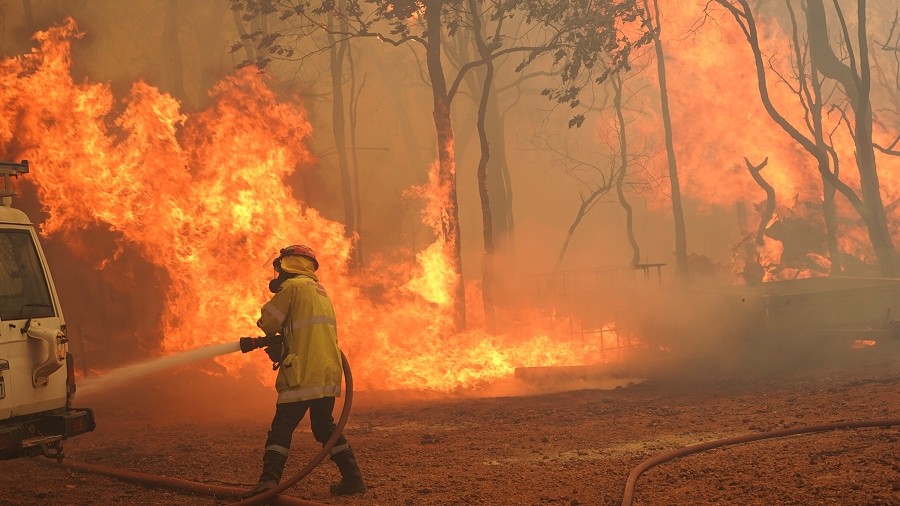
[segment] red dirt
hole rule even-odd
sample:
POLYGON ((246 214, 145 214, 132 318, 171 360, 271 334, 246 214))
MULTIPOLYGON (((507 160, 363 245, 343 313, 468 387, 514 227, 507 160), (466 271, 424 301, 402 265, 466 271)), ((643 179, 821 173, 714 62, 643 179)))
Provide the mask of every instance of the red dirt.
MULTIPOLYGON (((364 496, 337 498, 328 496, 328 484, 339 478, 335 467, 328 461, 288 492, 297 497, 340 505, 619 505, 629 471, 645 459, 679 448, 715 439, 791 427, 850 420, 900 419, 900 361, 895 350, 852 351, 846 360, 778 374, 733 377, 675 374, 613 389, 588 388, 514 396, 496 389, 474 397, 413 393, 356 392, 346 433, 356 452, 370 489, 364 496)), ((273 409, 274 393, 250 380, 206 375, 186 367, 79 401, 96 409, 97 430, 66 442, 68 459, 220 485, 250 486, 258 476, 263 443, 273 409)), ((637 482, 634 505, 713 504, 769 505, 776 504, 900 505, 900 427, 833 431, 743 444, 675 459, 648 470, 637 482)), ((224 504, 228 501, 141 486, 106 477, 69 471, 42 457, 0 462, 1 503, 17 505, 171 505, 224 504)), ((296 434, 287 473, 296 472, 317 449, 305 420, 296 434)))

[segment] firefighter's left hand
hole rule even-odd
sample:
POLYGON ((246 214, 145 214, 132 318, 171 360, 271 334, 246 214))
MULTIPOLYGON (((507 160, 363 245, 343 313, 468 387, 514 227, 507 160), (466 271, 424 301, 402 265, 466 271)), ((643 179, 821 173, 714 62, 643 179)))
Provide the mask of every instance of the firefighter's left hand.
POLYGON ((282 347, 280 342, 278 345, 271 345, 264 348, 265 352, 273 363, 280 363, 282 356, 282 347))

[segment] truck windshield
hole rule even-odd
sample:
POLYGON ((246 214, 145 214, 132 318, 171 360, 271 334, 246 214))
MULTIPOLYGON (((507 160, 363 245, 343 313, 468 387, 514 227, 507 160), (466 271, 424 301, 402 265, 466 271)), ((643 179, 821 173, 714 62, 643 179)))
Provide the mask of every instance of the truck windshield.
POLYGON ((24 230, 0 230, 0 320, 11 320, 29 318, 55 316, 48 285, 31 234, 24 230))

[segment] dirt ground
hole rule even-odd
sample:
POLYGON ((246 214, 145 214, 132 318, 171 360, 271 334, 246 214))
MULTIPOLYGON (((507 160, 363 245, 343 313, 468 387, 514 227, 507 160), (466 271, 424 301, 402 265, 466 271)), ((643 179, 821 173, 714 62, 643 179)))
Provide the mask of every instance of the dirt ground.
MULTIPOLYGON (((785 428, 852 420, 900 419, 900 357, 893 348, 852 351, 843 359, 778 373, 729 375, 674 370, 639 383, 573 383, 566 389, 546 391, 515 381, 483 391, 477 397, 409 392, 355 392, 346 433, 357 454, 370 491, 362 496, 335 498, 328 495, 328 484, 339 478, 335 467, 327 461, 289 491, 292 496, 337 505, 619 505, 630 470, 646 459, 701 442, 785 428)), ((251 486, 259 475, 263 443, 273 409, 274 393, 250 380, 202 374, 187 366, 78 401, 95 409, 98 426, 95 432, 66 441, 67 459, 221 485, 251 486)), ((634 505, 761 504, 900 505, 900 427, 832 431, 740 444, 670 460, 648 470, 637 480, 634 505)), ((0 503, 16 505, 226 505, 229 501, 148 487, 107 477, 71 471, 41 457, 0 462, 0 503)), ((305 421, 297 431, 286 473, 295 473, 318 450, 305 421)))

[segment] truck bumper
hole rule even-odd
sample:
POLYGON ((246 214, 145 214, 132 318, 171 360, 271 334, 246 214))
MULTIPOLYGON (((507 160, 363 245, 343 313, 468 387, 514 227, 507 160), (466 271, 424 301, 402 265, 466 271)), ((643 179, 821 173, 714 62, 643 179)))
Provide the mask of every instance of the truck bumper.
POLYGON ((72 436, 92 431, 96 428, 93 410, 88 408, 71 408, 61 412, 49 413, 19 421, 8 421, 0 425, 0 460, 4 460, 27 456, 34 456, 46 453, 48 448, 59 448, 60 442, 72 436))

